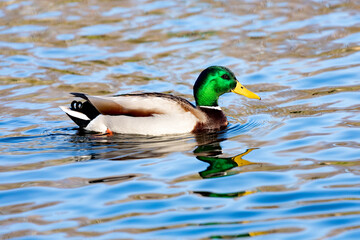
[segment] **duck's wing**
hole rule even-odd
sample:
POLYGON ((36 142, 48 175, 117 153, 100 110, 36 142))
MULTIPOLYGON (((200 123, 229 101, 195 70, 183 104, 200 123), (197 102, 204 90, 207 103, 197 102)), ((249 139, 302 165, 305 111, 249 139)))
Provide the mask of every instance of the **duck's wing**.
POLYGON ((88 101, 91 105, 95 107, 98 112, 103 115, 123 115, 135 117, 146 117, 163 114, 167 115, 172 114, 180 114, 190 112, 201 121, 205 118, 204 114, 195 107, 195 106, 185 99, 175 96, 167 94, 159 93, 126 94, 108 97, 100 96, 91 96, 81 93, 72 93, 72 95, 82 98, 88 101))

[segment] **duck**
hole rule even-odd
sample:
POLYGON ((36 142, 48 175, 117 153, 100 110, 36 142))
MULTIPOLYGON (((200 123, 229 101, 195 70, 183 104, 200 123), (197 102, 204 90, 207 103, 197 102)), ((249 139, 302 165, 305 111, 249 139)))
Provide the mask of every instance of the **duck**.
POLYGON ((245 88, 237 79, 233 72, 225 66, 210 66, 202 71, 195 82, 193 88, 193 94, 195 101, 195 105, 181 97, 163 93, 156 92, 134 93, 109 96, 92 96, 82 93, 69 93, 74 97, 79 98, 83 100, 73 100, 69 107, 65 106, 59 106, 80 128, 87 131, 108 134, 118 133, 121 134, 160 135, 166 135, 192 133, 215 132, 225 129, 228 125, 228 121, 224 113, 218 104, 218 100, 221 95, 231 92, 244 96, 251 99, 261 99, 258 95, 245 88))

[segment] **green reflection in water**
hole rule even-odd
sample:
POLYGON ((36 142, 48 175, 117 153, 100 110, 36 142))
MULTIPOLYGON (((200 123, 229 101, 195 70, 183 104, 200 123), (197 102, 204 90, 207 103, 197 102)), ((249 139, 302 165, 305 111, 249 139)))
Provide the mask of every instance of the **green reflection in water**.
MULTIPOLYGON (((199 160, 210 164, 206 170, 199 172, 199 175, 203 178, 212 178, 228 176, 233 175, 227 171, 237 167, 255 164, 242 158, 257 148, 248 149, 244 152, 235 156, 231 157, 220 157, 223 153, 219 142, 214 142, 214 143, 198 146, 194 151, 194 155, 201 155, 195 157, 199 160), (208 156, 203 156, 205 154, 208 156)), ((197 191, 193 192, 201 195, 205 197, 235 198, 251 194, 256 191, 245 191, 226 193, 217 193, 206 191, 197 191)))
POLYGON ((226 171, 227 171, 235 167, 239 167, 253 164, 255 164, 251 162, 243 159, 241 158, 246 155, 255 149, 256 148, 254 148, 246 150, 244 153, 242 153, 233 157, 228 157, 206 156, 197 156, 196 158, 202 161, 209 163, 210 165, 207 169, 201 172, 200 173, 201 177, 206 178, 220 177, 223 176, 228 175, 226 171))
MULTIPOLYGON (((209 178, 220 177, 230 175, 227 171, 233 168, 238 167, 255 164, 242 158, 257 148, 251 148, 242 153, 232 157, 220 157, 223 153, 219 142, 224 140, 219 138, 216 134, 212 134, 208 139, 208 143, 203 145, 199 145, 194 151, 197 159, 210 164, 207 169, 199 173, 202 178, 209 178)), ((204 142, 204 136, 197 136, 197 142, 199 143, 204 142)))

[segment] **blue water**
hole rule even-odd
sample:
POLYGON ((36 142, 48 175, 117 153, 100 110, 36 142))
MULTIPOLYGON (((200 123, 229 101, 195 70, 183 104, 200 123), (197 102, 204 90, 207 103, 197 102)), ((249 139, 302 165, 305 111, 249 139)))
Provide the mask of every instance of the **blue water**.
POLYGON ((360 27, 360 5, 355 1, 134 1, 29 1, 16 0, 0 2, 0 216, 0 239, 238 239, 242 238, 265 239, 358 239, 360 232, 360 94, 360 27), (114 134, 110 136, 82 132, 57 106, 71 103, 69 92, 83 92, 95 95, 108 95, 135 92, 156 91, 181 96, 193 101, 192 86, 200 71, 211 64, 228 66, 243 84, 262 97, 261 101, 246 99, 233 93, 221 96, 220 103, 230 122, 228 129, 217 133, 196 135, 188 134, 158 137, 114 134))

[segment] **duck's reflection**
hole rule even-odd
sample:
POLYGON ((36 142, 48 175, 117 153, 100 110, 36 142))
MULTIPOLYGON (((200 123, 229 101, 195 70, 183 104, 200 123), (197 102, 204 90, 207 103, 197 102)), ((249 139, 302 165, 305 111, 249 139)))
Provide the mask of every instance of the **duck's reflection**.
MULTIPOLYGON (((154 137, 134 136, 120 135, 108 136, 89 134, 85 135, 82 133, 78 135, 76 140, 74 137, 74 142, 87 142, 92 150, 90 159, 125 160, 156 158, 164 158, 169 154, 176 152, 190 152, 194 147, 193 154, 197 159, 210 165, 204 170, 198 172, 201 178, 210 178, 227 176, 235 173, 229 170, 238 167, 255 164, 242 158, 257 148, 248 149, 244 152, 231 157, 225 157, 222 148, 220 144, 227 140, 226 135, 223 133, 211 133, 196 135, 171 136, 161 137, 154 137)), ((89 183, 110 182, 117 182, 133 178, 133 176, 115 176, 99 179, 92 179, 89 183)), ((246 194, 245 191, 240 193, 218 194, 218 196, 228 197, 246 194)), ((213 193, 197 192, 205 196, 209 196, 213 193)))
POLYGON ((242 166, 254 164, 253 162, 248 161, 244 159, 241 158, 255 149, 247 149, 245 152, 240 154, 233 157, 229 157, 207 156, 197 156, 196 158, 204 162, 206 162, 210 164, 208 168, 206 170, 202 171, 199 173, 201 177, 206 178, 219 177, 227 175, 227 171, 235 167, 240 167, 242 166))
MULTIPOLYGON (((203 145, 199 145, 194 151, 196 158, 201 161, 208 163, 210 165, 204 170, 198 173, 203 178, 213 178, 227 176, 234 174, 229 171, 230 170, 237 167, 242 167, 248 165, 257 164, 244 159, 243 159, 246 155, 258 148, 247 149, 246 151, 240 154, 230 157, 223 157, 223 152, 222 148, 220 144, 222 138, 212 136, 207 143, 203 145)), ((245 190, 243 191, 227 193, 220 193, 205 191, 194 191, 194 193, 199 194, 205 197, 230 198, 236 198, 255 193, 257 191, 249 190, 245 190)))

